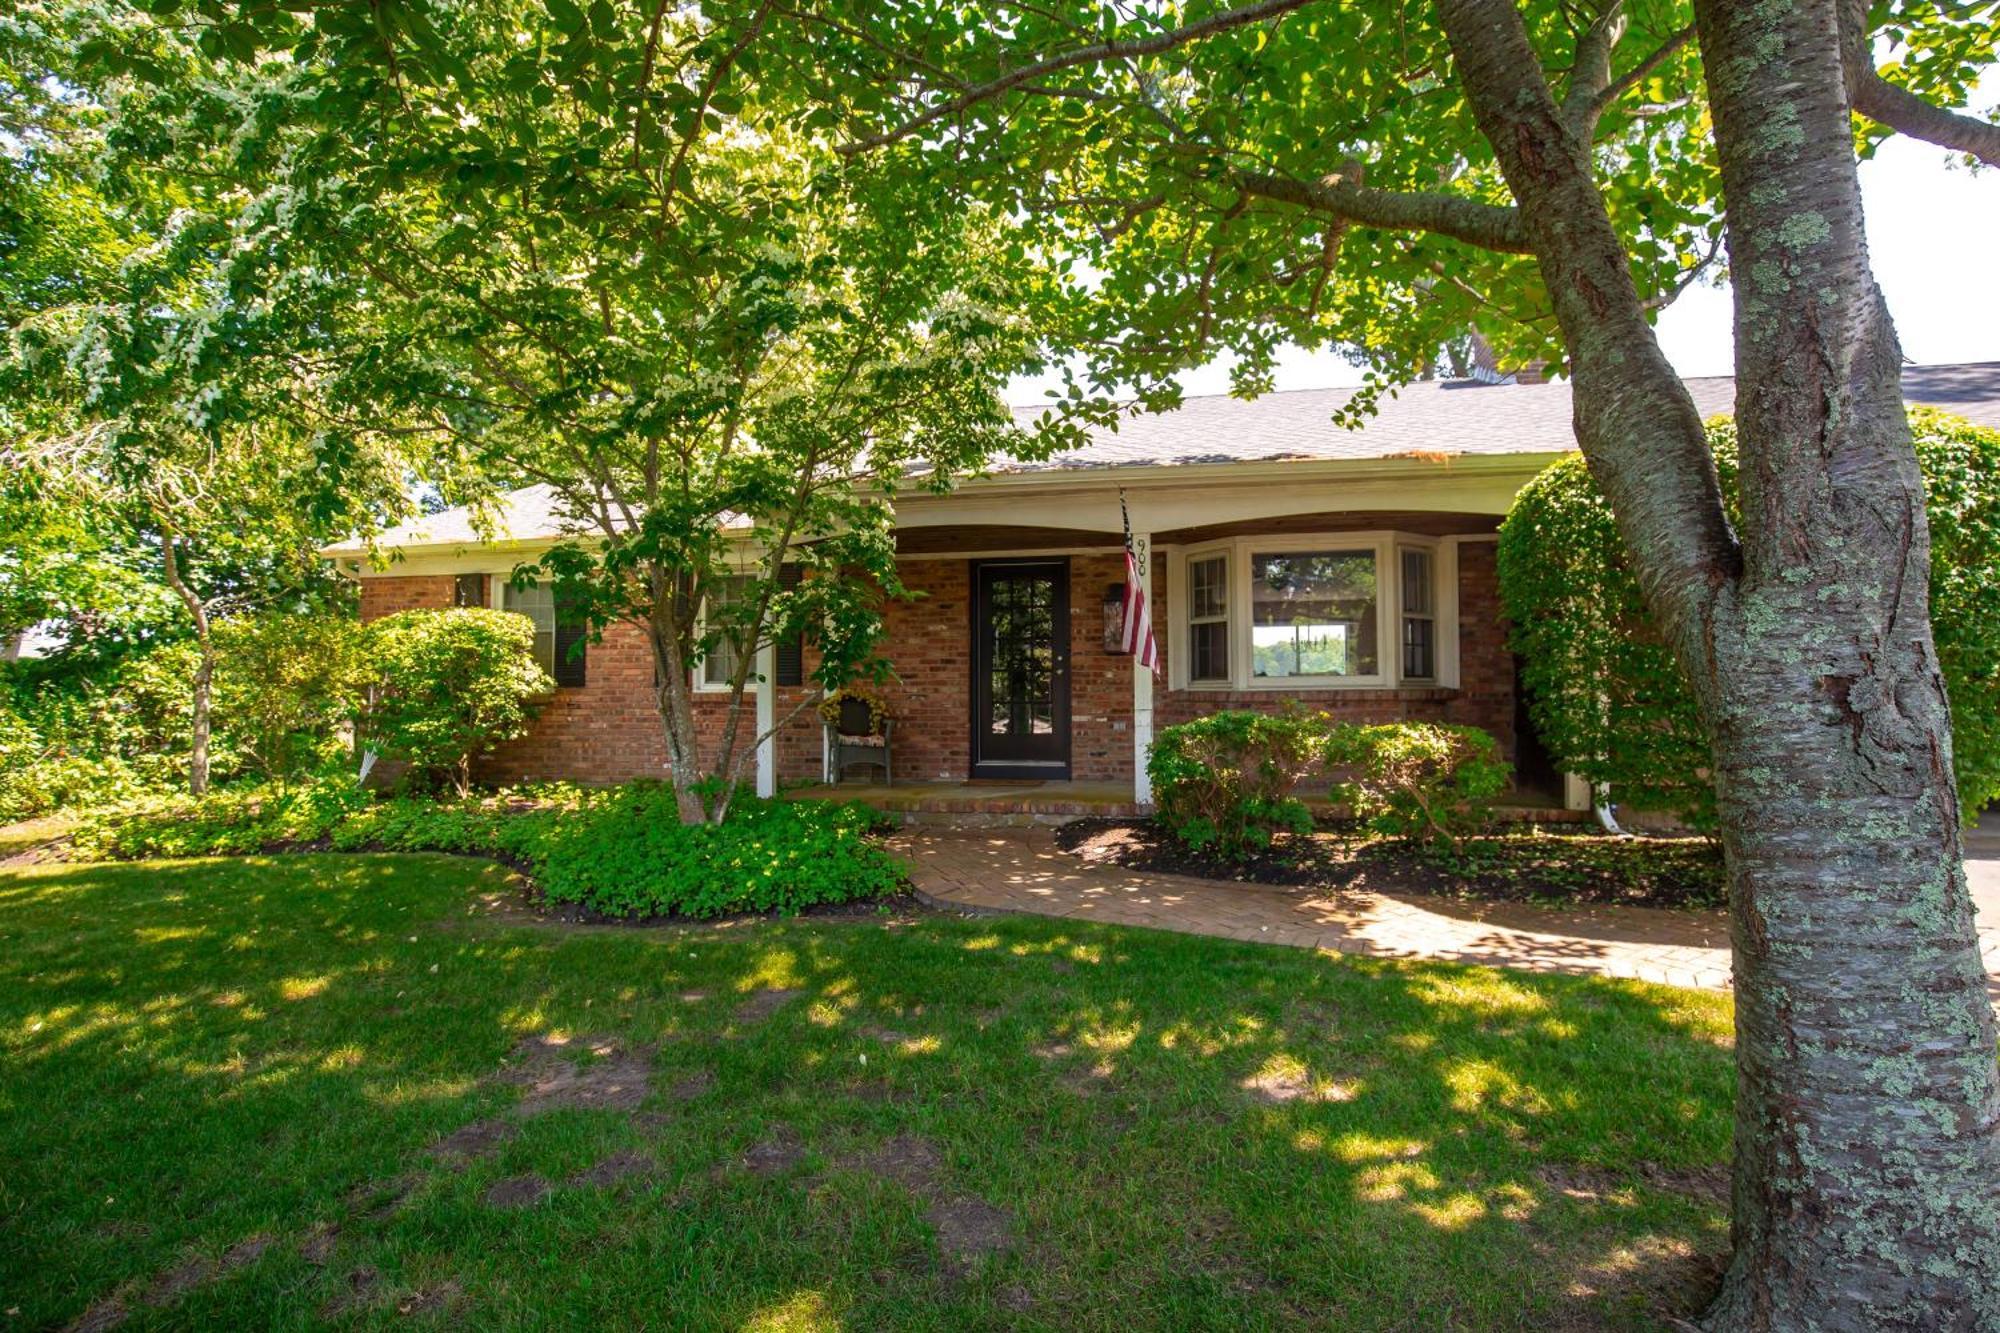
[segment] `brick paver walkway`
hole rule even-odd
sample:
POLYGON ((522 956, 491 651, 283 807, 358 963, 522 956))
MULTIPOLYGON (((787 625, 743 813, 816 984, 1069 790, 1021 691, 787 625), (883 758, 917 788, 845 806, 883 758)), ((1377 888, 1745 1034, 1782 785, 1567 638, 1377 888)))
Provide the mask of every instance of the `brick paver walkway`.
MULTIPOLYGON (((1727 989, 1731 983, 1727 927, 1723 914, 1609 906, 1550 909, 1521 904, 1469 902, 1431 897, 1287 889, 1140 872, 1085 863, 1057 848, 1047 828, 992 830, 912 830, 898 839, 920 892, 943 906, 985 911, 1028 913, 1367 955, 1438 959, 1523 969, 1628 978, 1703 989, 1727 989)), ((1985 913, 1982 902, 1981 942, 1996 1000, 2000 1002, 2000 919, 1985 913)))

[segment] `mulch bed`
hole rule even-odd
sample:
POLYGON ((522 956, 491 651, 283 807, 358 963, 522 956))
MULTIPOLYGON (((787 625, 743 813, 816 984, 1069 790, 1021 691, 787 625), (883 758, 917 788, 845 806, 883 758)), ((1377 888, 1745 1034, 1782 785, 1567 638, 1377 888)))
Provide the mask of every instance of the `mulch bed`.
POLYGON ((1145 871, 1318 891, 1345 890, 1434 895, 1487 900, 1609 904, 1680 908, 1713 908, 1726 903, 1720 848, 1695 838, 1610 838, 1589 833, 1509 830, 1469 839, 1457 864, 1411 845, 1372 836, 1353 826, 1322 829, 1305 836, 1281 835, 1271 847, 1240 863, 1183 847, 1150 820, 1086 818, 1056 828, 1057 845, 1087 862, 1145 871))

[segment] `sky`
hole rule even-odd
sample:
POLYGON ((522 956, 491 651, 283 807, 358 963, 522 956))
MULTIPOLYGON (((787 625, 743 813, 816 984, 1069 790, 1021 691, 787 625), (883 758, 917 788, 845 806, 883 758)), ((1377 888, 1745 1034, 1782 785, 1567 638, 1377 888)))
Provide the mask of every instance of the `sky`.
MULTIPOLYGON (((1907 360, 1920 364, 2000 360, 2000 171, 1970 172, 1943 150, 1898 135, 1860 168, 1872 264, 1891 310, 1907 360)), ((1684 377, 1732 373, 1731 299, 1727 287, 1697 286, 1661 313, 1656 330, 1669 360, 1684 377)), ((1291 350, 1277 370, 1278 390, 1358 384, 1362 371, 1331 354, 1291 350)), ((1190 395, 1228 392, 1226 360, 1182 376, 1183 390, 1190 395)), ((1022 378, 1009 385, 1009 400, 1020 405, 1041 402, 1049 380, 1022 378)), ((1989 73, 1973 106, 1986 106, 2000 74, 1989 73)))

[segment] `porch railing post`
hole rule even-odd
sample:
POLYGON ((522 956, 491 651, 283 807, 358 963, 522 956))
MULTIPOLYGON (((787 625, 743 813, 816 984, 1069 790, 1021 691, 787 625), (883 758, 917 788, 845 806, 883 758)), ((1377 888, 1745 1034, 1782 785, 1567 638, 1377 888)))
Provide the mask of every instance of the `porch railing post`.
MULTIPOLYGON (((1140 805, 1151 805, 1152 797, 1147 762, 1153 737, 1154 671, 1141 664, 1139 653, 1131 655, 1133 688, 1132 726, 1134 750, 1134 801, 1140 805)), ((1131 539, 1141 589, 1148 607, 1156 607, 1152 582, 1152 556, 1149 532, 1133 532, 1131 539)), ((1158 625, 1159 619, 1156 612, 1153 622, 1158 625)))

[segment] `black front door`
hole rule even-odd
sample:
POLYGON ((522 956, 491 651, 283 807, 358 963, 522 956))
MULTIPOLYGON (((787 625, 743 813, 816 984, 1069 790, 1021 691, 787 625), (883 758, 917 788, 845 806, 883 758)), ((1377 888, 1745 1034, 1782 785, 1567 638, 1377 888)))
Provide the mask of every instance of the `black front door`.
POLYGON ((972 768, 974 777, 1067 779, 1070 760, 1070 713, 1068 655, 1068 563, 1061 561, 975 563, 973 570, 972 768))

